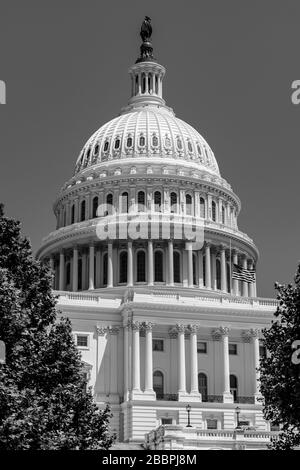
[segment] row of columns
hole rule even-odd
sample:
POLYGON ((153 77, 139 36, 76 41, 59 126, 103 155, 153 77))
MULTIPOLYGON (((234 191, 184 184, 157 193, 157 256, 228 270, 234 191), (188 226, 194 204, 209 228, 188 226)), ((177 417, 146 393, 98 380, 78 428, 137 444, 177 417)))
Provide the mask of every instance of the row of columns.
MULTIPOLYGON (((216 250, 212 248, 210 244, 206 243, 204 249, 196 254, 197 265, 195 264, 196 270, 198 273, 197 286, 215 290, 217 289, 216 276, 216 250), (203 254, 205 254, 205 283, 204 285, 203 266, 203 254)), ((256 283, 241 282, 241 293, 239 290, 239 281, 233 278, 231 287, 227 285, 227 260, 228 250, 222 245, 218 248, 219 252, 221 271, 221 291, 227 293, 230 289, 233 295, 241 295, 245 297, 256 297, 256 283)), ((174 241, 169 239, 166 253, 168 258, 167 267, 167 286, 174 286, 174 241)), ((147 277, 148 285, 153 287, 154 281, 154 258, 153 241, 148 239, 147 252, 147 264, 148 270, 147 277)), ((134 267, 133 242, 127 242, 127 286, 133 286, 134 282, 134 267)), ((188 287, 194 287, 194 269, 192 243, 186 243, 187 257, 187 283, 188 287)), ((107 287, 113 287, 114 281, 113 244, 108 242, 107 247, 107 287)), ((95 287, 95 269, 94 265, 95 253, 95 244, 90 244, 89 252, 88 289, 92 291, 95 287)), ((76 292, 78 289, 78 246, 73 247, 72 270, 72 291, 76 292)), ((63 251, 59 254, 59 290, 65 290, 65 255, 63 251)), ((243 256, 241 261, 244 268, 253 268, 253 260, 243 256)), ((238 253, 233 249, 232 263, 238 264, 238 253)), ((52 255, 50 258, 50 265, 53 270, 54 267, 54 259, 52 255)))
MULTIPOLYGON (((141 330, 145 330, 145 360, 144 364, 145 376, 145 386, 144 393, 149 393, 153 392, 153 363, 152 340, 152 329, 154 324, 150 322, 129 321, 124 330, 124 375, 125 395, 127 395, 130 388, 130 384, 129 375, 130 371, 129 364, 129 345, 128 330, 132 328, 132 386, 133 398, 136 393, 138 397, 141 393, 141 388, 140 373, 141 369, 140 354, 140 334, 141 330)), ((186 369, 185 344, 185 334, 189 332, 190 352, 190 387, 189 398, 193 397, 198 400, 201 399, 198 388, 198 366, 197 337, 198 325, 188 325, 178 324, 169 330, 170 338, 177 338, 178 344, 178 386, 177 391, 179 398, 187 396, 186 369)), ((230 391, 230 372, 229 349, 229 328, 222 326, 212 331, 213 340, 222 342, 223 391, 223 402, 233 402, 233 397, 230 391)), ((259 331, 256 329, 250 329, 242 333, 244 341, 252 343, 254 369, 253 374, 253 395, 256 401, 260 397, 259 386, 259 331)))

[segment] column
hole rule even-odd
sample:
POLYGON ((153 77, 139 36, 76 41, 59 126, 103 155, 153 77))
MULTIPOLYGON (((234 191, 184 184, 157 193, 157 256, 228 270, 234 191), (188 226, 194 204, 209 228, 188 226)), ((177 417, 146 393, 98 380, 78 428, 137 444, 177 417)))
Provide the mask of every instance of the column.
POLYGON ((86 286, 87 270, 87 254, 84 248, 84 252, 83 250, 81 258, 82 260, 82 290, 86 290, 86 286))
POLYGON ((59 270, 59 290, 64 290, 64 281, 65 283, 64 276, 65 266, 64 253, 62 250, 60 253, 59 270))
POLYGON ((108 268, 107 275, 107 287, 113 287, 113 262, 112 243, 108 243, 108 256, 107 260, 108 264, 107 270, 108 268))
POLYGON ((203 254, 202 250, 200 251, 198 251, 198 265, 199 281, 199 287, 202 288, 203 288, 204 283, 203 282, 203 254))
MULTIPOLYGON (((249 293, 248 291, 249 297, 253 297, 255 296, 254 293, 254 282, 250 282, 252 283, 249 283, 249 293)), ((254 264, 252 259, 251 261, 250 259, 249 264, 249 269, 253 269, 254 264)))
POLYGON ((174 241, 170 240, 168 242, 168 255, 169 273, 169 286, 174 286, 174 271, 173 252, 173 242, 174 241))
MULTIPOLYGON (((236 279, 232 279, 233 290, 233 294, 237 296, 239 292, 239 281, 236 279)), ((233 264, 239 265, 238 264, 238 255, 236 250, 234 250, 233 253, 233 264)), ((233 268, 232 266, 232 270, 233 272, 233 268)))
POLYGON ((188 257, 188 287, 193 287, 193 258, 192 243, 190 242, 186 242, 186 246, 188 257))
POLYGON ((185 325, 178 325, 180 324, 176 325, 176 326, 178 334, 178 394, 180 399, 180 395, 182 396, 186 396, 186 377, 185 354, 185 329, 186 329, 185 325))
POLYGON ((148 284, 149 286, 153 286, 154 280, 153 258, 153 243, 150 239, 148 242, 148 284))
POLYGON ((148 94, 149 93, 148 80, 148 74, 146 71, 145 76, 145 94, 148 94))
POLYGON ((127 286, 133 286, 133 251, 132 242, 128 242, 127 253, 127 286))
POLYGON ((132 361, 133 363, 132 368, 132 372, 133 376, 132 379, 132 383, 133 391, 140 392, 140 323, 138 322, 133 322, 132 324, 133 340, 133 346, 132 361))
POLYGON ((217 284, 216 267, 216 251, 215 249, 211 249, 211 288, 214 290, 218 289, 217 288, 217 284))
MULTIPOLYGON (((248 283, 244 281, 242 281, 242 296, 247 297, 248 297, 248 283)), ((247 269, 247 258, 248 257, 244 256, 242 261, 242 265, 244 269, 247 269)))
POLYGON ((101 258, 101 253, 99 248, 100 247, 96 248, 96 283, 95 287, 97 288, 100 287, 101 283, 100 285, 101 280, 100 282, 101 258))
POLYGON ((73 249, 73 264, 72 283, 72 288, 73 292, 77 292, 78 290, 78 249, 79 248, 75 247, 73 249))
POLYGON ((139 72, 138 77, 138 93, 140 96, 141 92, 141 75, 139 72))
POLYGON ((110 396, 110 401, 119 401, 118 390, 117 375, 118 377, 118 366, 117 343, 117 336, 119 331, 119 327, 113 326, 108 329, 110 336, 110 396))
POLYGON ((191 372, 191 385, 190 394, 196 396, 198 401, 199 399, 198 380, 198 369, 197 346, 197 325, 189 325, 190 337, 190 350, 191 372))
POLYGON ((261 396, 260 391, 260 373, 258 369, 260 365, 259 342, 259 330, 255 329, 251 329, 250 331, 252 338, 253 347, 254 365, 254 394, 255 402, 259 404, 258 398, 261 396))
POLYGON ((129 383, 129 328, 130 324, 128 323, 123 327, 124 339, 124 349, 123 353, 124 363, 124 401, 128 401, 129 383))
POLYGON ((54 256, 52 255, 50 255, 50 261, 49 259, 50 267, 51 274, 53 277, 52 276, 52 281, 51 283, 52 289, 54 289, 55 279, 54 262, 54 256))
POLYGON ((222 245, 220 249, 220 253, 221 269, 221 289, 223 292, 227 292, 227 276, 226 263, 225 246, 222 245))
POLYGON ((95 288, 94 283, 94 263, 95 249, 93 243, 89 248, 89 290, 93 290, 95 288))
POLYGON ((223 403, 233 403, 233 397, 230 391, 230 378, 229 355, 229 341, 228 336, 229 332, 229 328, 221 326, 213 332, 214 339, 220 340, 221 338, 222 344, 222 348, 223 370, 224 373, 223 378, 223 403))
POLYGON ((146 334, 145 341, 145 389, 144 394, 147 394, 147 399, 151 398, 154 400, 156 399, 156 395, 153 389, 153 362, 152 333, 153 323, 149 322, 144 322, 144 326, 146 334))
POLYGON ((155 85, 155 73, 152 73, 152 94, 156 94, 155 85))
POLYGON ((205 276, 206 288, 212 289, 211 288, 211 263, 210 248, 210 244, 208 243, 206 243, 205 248, 205 276))

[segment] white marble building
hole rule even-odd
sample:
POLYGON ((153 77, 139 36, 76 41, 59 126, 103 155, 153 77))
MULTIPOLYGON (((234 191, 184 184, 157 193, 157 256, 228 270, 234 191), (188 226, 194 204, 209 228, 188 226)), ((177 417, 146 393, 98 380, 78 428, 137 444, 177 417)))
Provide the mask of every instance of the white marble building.
POLYGON ((37 257, 49 262, 54 272, 54 290, 59 296, 58 308, 71 319, 76 340, 86 366, 88 382, 100 407, 110 402, 113 413, 111 429, 117 432, 120 442, 143 443, 152 448, 177 448, 236 448, 237 406, 240 410, 239 423, 249 427, 246 448, 264 447, 269 438, 270 425, 264 421, 259 400, 259 376, 256 370, 260 354, 265 354, 260 331, 269 324, 276 307, 275 300, 257 297, 256 284, 231 280, 232 264, 255 268, 258 258, 258 251, 252 239, 239 230, 237 222, 241 204, 228 182, 222 178, 213 152, 202 136, 188 124, 175 116, 174 111, 165 104, 162 88, 165 68, 153 59, 151 43, 146 41, 141 48, 141 56, 129 71, 131 79, 131 98, 118 117, 100 127, 85 144, 76 162, 74 174, 61 190, 54 204, 57 226, 43 241, 37 257), (203 230, 204 242, 195 246, 185 234, 184 227, 203 230), (111 224, 105 237, 99 238, 99 229, 109 220, 111 224), (187 405, 191 406, 190 416, 191 428, 187 428, 187 405))

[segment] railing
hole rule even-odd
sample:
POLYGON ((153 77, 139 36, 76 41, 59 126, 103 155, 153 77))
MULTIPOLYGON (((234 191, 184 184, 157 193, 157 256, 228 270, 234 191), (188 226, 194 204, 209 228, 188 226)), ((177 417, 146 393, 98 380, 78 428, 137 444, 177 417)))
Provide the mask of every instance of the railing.
POLYGON ((210 402, 219 403, 223 403, 223 396, 221 395, 208 395, 206 398, 205 396, 206 400, 201 400, 204 402, 210 402))
POLYGON ((178 394, 166 394, 156 393, 156 399, 160 401, 164 400, 167 401, 178 401, 178 394))

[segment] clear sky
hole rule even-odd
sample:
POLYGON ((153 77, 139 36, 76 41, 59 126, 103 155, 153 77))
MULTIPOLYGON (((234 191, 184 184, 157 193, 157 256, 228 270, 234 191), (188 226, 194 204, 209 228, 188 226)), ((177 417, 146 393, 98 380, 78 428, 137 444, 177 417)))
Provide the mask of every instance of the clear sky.
POLYGON ((61 186, 72 176, 76 159, 84 143, 97 128, 118 114, 129 98, 130 83, 127 71, 138 56, 140 43, 139 32, 144 15, 152 17, 154 53, 159 62, 168 69, 164 82, 164 97, 177 115, 195 127, 206 139, 214 151, 222 174, 242 201, 239 228, 253 238, 261 252, 258 267, 258 296, 274 296, 273 282, 291 282, 299 259, 300 220, 299 213, 299 189, 300 105, 296 106, 291 103, 291 83, 299 78, 300 0, 184 0, 112 0, 108 1, 44 0, 0 0, 0 79, 7 83, 7 105, 0 105, 0 200, 5 203, 7 215, 21 219, 24 233, 30 237, 34 251, 38 248, 42 237, 56 228, 52 205, 61 186))

